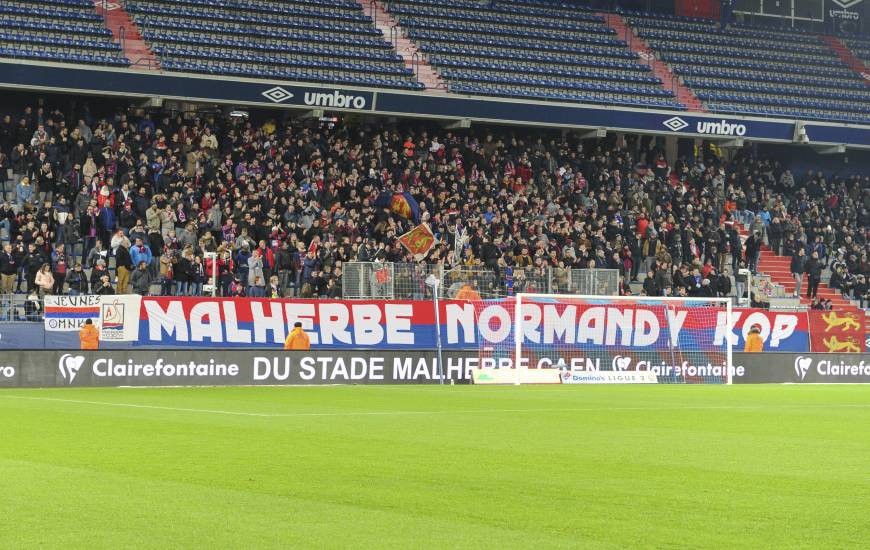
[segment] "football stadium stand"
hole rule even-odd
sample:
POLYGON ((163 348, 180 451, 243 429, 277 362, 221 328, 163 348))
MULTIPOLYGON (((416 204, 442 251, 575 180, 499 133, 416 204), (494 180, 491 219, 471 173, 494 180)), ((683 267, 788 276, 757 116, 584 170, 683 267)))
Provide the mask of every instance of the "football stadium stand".
MULTIPOLYGON (((395 238, 425 220, 444 243, 426 256, 428 262, 483 269, 503 276, 505 268, 520 267, 551 281, 554 272, 592 267, 620 270, 622 293, 733 296, 741 282, 734 275, 746 266, 785 299, 811 287, 793 275, 811 271, 793 257, 803 248, 814 272, 828 279, 800 301, 820 297, 837 306, 870 298, 868 179, 815 170, 800 179, 738 140, 757 119, 709 121, 709 114, 658 113, 647 128, 671 139, 650 146, 636 135, 613 142, 605 131, 572 135, 505 133, 490 127, 459 133, 421 123, 392 125, 387 133, 363 127, 353 138, 341 118, 327 118, 329 126, 259 120, 248 128, 225 112, 195 119, 157 108, 147 117, 66 121, 62 112, 33 108, 3 121, 0 167, 8 172, 0 235, 18 247, 17 291, 34 292, 36 262, 80 259, 87 274, 117 267, 112 256, 93 256, 95 248, 116 249, 124 235, 150 251, 153 293, 200 293, 207 251, 226 253, 219 292, 236 295, 263 292, 248 275, 250 257, 259 249, 270 270, 281 275, 275 293, 340 296, 342 264, 353 261, 413 262, 395 238), (729 153, 714 145, 676 160, 676 138, 716 138, 729 153), (471 235, 466 247, 454 247, 459 222, 471 235), (63 212, 73 224, 58 224, 53 212, 63 212), (234 207, 229 195, 260 210, 234 207), (593 136, 595 152, 583 148, 593 136)), ((495 105, 521 106, 526 99, 609 105, 633 118, 640 107, 855 123, 870 123, 870 39, 719 23, 713 20, 631 11, 604 14, 587 7, 530 0, 499 2, 397 0, 387 3, 346 0, 130 0, 114 3, 74 0, 12 1, 0 4, 0 56, 21 60, 158 69, 136 75, 135 83, 183 72, 238 77, 373 88, 345 96, 329 87, 285 105, 295 94, 279 86, 265 91, 254 81, 253 95, 287 107, 339 107, 327 99, 352 96, 356 110, 375 112, 374 102, 423 97, 406 91, 428 91, 427 100, 480 104, 464 96, 496 96, 495 105)), ((98 283, 90 274, 74 286, 63 276, 54 292, 80 292, 98 283)), ((794 120, 764 121, 789 136, 801 128, 794 120)), ((175 82, 210 81, 175 75, 175 82)), ((828 154, 846 151, 824 142, 828 154)))
POLYGON ((722 29, 717 21, 639 12, 624 12, 624 17, 659 58, 671 65, 673 69, 712 112, 792 117, 858 123, 870 122, 870 89, 865 78, 848 66, 824 39, 808 32, 736 26, 722 29))
POLYGON ((0 3, 0 57, 45 61, 116 66, 123 67, 130 65, 130 61, 124 56, 120 44, 113 40, 113 34, 104 24, 103 18, 96 10, 91 0, 41 0, 37 2, 11 0, 0 3))
POLYGON ((159 56, 161 67, 167 70, 226 75, 405 89, 423 89, 412 68, 408 67, 357 2, 350 0, 295 0, 289 1, 255 0, 215 3, 208 0, 129 0, 125 5, 154 53, 159 56))
POLYGON ((400 0, 389 3, 389 13, 395 17, 446 81, 451 92, 467 94, 606 103, 686 109, 651 71, 605 21, 603 16, 586 8, 555 5, 546 7, 526 2, 495 2, 488 4, 465 1, 446 3, 432 0, 400 0))

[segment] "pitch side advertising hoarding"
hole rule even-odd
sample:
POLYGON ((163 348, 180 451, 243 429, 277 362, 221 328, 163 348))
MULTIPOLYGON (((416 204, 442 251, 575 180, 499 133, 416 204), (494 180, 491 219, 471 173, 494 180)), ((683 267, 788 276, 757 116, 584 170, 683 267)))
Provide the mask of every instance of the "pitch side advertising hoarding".
POLYGON ((463 383, 470 380, 469 370, 480 366, 478 356, 445 351, 443 371, 439 370, 435 351, 378 352, 364 351, 337 351, 285 352, 226 350, 112 350, 98 351, 53 351, 18 351, 5 354, 0 363, 0 387, 155 386, 206 386, 340 384, 416 384, 439 383, 442 374, 447 383, 463 383))
MULTIPOLYGON (((430 350, 374 352, 366 350, 335 351, 317 350, 306 352, 219 350, 155 350, 47 351, 7 352, 0 361, 0 387, 173 386, 303 385, 326 384, 438 384, 442 373, 446 383, 471 383, 512 384, 517 379, 509 361, 500 363, 502 368, 491 368, 496 362, 472 352, 445 351, 443 369, 439 371, 436 351, 430 350)), ((794 353, 734 353, 732 376, 734 384, 775 383, 870 383, 870 354, 794 353)), ((699 382, 702 377, 723 378, 718 365, 659 364, 615 356, 608 362, 577 361, 573 369, 524 369, 523 383, 602 384, 699 382)))
POLYGON ((734 353, 734 363, 744 366, 744 375, 734 379, 735 383, 792 383, 799 384, 822 383, 870 383, 870 354, 809 353, 805 354, 777 353, 734 353))

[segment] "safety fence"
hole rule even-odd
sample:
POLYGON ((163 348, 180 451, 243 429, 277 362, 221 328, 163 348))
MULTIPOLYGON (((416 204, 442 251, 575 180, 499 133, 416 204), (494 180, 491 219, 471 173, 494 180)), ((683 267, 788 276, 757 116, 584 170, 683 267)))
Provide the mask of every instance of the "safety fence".
POLYGON ((517 268, 505 267, 494 269, 478 266, 445 266, 441 264, 427 264, 380 262, 351 262, 345 264, 342 273, 343 299, 425 299, 432 296, 431 283, 437 281, 440 298, 448 299, 468 297, 481 298, 501 298, 521 293, 570 294, 607 296, 619 294, 619 271, 614 269, 577 269, 542 267, 517 268))

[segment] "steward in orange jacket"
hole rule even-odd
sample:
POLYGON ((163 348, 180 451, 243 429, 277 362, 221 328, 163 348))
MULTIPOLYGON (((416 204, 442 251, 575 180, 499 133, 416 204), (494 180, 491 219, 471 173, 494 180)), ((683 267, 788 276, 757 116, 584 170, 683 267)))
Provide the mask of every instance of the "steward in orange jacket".
POLYGON ((83 350, 95 350, 99 349, 99 334, 96 327, 93 323, 91 319, 87 319, 83 327, 80 331, 79 338, 80 336, 80 348, 83 350))
POLYGON ((760 325, 753 325, 746 339, 744 350, 746 352, 763 352, 763 341, 760 335, 760 325))
POLYGON ((309 337, 302 328, 301 322, 296 322, 293 329, 287 337, 284 344, 284 350, 310 350, 310 341, 309 337))

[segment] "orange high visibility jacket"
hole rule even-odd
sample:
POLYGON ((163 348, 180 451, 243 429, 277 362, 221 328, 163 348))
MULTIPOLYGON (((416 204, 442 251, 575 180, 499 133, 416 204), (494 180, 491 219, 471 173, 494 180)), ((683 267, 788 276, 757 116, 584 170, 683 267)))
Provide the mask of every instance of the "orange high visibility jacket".
POLYGON ((284 347, 285 350, 310 350, 310 340, 308 336, 301 327, 295 327, 290 333, 285 340, 284 347))
POLYGON ((744 352, 763 352, 763 341, 759 333, 752 332, 747 336, 744 348, 744 352))
POLYGON ((83 350, 95 350, 99 348, 99 334, 95 325, 91 324, 89 325, 84 325, 80 332, 80 348, 83 350))

